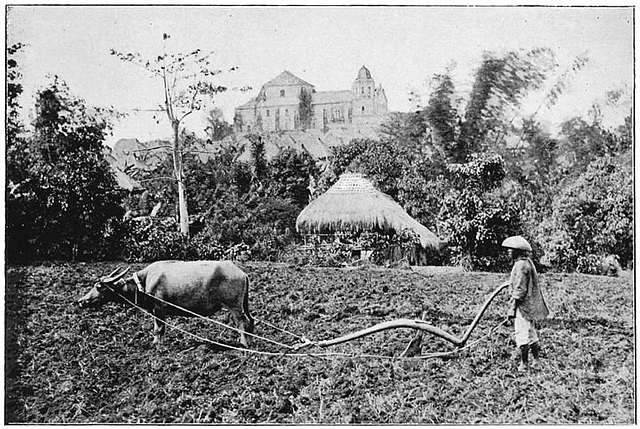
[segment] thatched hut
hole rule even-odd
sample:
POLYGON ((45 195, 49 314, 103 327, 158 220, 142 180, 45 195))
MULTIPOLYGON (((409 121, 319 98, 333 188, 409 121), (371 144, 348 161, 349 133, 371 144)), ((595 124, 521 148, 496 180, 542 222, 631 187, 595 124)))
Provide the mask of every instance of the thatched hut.
POLYGON ((389 196, 376 189, 372 183, 361 174, 346 173, 341 175, 338 181, 322 195, 310 203, 298 216, 296 222, 296 229, 302 234, 336 234, 344 231, 357 232, 371 231, 388 233, 393 232, 397 233, 406 228, 416 233, 424 250, 438 251, 441 245, 441 241, 434 233, 414 219, 396 202, 389 196))

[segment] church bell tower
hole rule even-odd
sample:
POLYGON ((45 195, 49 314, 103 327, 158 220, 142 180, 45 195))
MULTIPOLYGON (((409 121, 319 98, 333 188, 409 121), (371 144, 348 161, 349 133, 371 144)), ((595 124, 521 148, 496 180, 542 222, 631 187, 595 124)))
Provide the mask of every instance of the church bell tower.
POLYGON ((353 112, 354 116, 368 116, 376 114, 376 108, 375 97, 376 91, 375 82, 369 70, 363 65, 358 72, 357 76, 353 84, 352 89, 354 93, 354 99, 353 112))

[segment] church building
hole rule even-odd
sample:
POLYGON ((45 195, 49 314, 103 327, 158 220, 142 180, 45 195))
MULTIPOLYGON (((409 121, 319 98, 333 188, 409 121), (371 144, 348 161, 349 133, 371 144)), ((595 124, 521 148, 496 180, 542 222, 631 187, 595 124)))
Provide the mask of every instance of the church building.
POLYGON ((371 126, 379 124, 388 112, 386 95, 381 85, 377 87, 369 70, 363 65, 358 72, 350 90, 324 91, 316 91, 313 85, 286 71, 264 84, 255 98, 236 108, 234 121, 236 130, 240 132, 297 130, 307 128, 325 130, 343 127, 371 126))

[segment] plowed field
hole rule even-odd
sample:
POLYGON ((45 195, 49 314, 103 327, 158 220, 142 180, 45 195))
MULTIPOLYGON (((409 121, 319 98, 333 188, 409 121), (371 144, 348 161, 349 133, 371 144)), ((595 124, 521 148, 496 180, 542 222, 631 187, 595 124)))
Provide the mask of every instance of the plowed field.
MULTIPOLYGON (((595 276, 547 274, 541 276, 552 315, 541 327, 544 367, 527 375, 518 375, 510 327, 498 328, 493 335, 452 357, 420 359, 357 358, 363 353, 385 356, 399 355, 414 333, 404 329, 383 332, 323 351, 353 353, 356 357, 271 357, 233 351, 202 342, 169 328, 163 346, 152 346, 152 319, 143 312, 112 302, 99 309, 81 310, 72 304, 100 276, 114 269, 115 263, 59 264, 7 268, 5 304, 5 422, 10 423, 319 423, 634 423, 634 306, 632 277, 616 279, 595 276)), ((466 273, 453 270, 329 269, 257 263, 243 266, 251 278, 250 306, 253 316, 312 339, 326 339, 394 318, 417 318, 426 310, 428 322, 460 337, 489 293, 508 277, 504 274, 466 273)), ((175 317, 168 321, 198 335, 236 345, 238 336, 196 319, 175 317)), ((471 339, 480 338, 503 319, 507 301, 505 292, 489 309, 471 339)), ((424 334, 423 353, 453 350, 449 343, 424 334)), ((258 323, 255 332, 288 344, 298 340, 258 323)), ((279 351, 277 347, 254 340, 255 349, 279 351)))

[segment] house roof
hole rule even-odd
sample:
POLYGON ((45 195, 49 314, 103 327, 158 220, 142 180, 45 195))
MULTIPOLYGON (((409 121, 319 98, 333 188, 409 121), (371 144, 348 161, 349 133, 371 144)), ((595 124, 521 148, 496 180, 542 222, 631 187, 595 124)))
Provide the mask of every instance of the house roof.
POLYGON ((323 104, 327 103, 348 102, 352 101, 354 97, 353 92, 348 90, 340 90, 336 91, 322 91, 314 93, 312 97, 312 104, 323 104))
POLYGON ((301 79, 294 75, 289 71, 285 70, 277 76, 264 84, 263 87, 273 86, 277 86, 300 85, 309 86, 313 87, 313 85, 301 79))
POLYGON ((323 194, 308 205, 299 215, 296 221, 297 230, 313 233, 332 232, 343 230, 371 230, 394 231, 398 233, 404 229, 408 229, 416 233, 423 248, 439 249, 441 241, 434 233, 414 219, 396 202, 389 196, 376 189, 370 181, 360 174, 347 173, 340 176, 339 180, 323 194))

